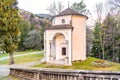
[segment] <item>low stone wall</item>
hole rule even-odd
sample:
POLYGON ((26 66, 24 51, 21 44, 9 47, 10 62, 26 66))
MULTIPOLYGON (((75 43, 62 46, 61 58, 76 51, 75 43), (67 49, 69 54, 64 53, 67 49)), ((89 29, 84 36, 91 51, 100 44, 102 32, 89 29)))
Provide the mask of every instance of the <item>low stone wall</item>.
POLYGON ((17 68, 10 68, 10 74, 23 80, 120 80, 120 72, 113 72, 97 71, 91 71, 79 70, 75 70, 59 69, 47 69, 49 68, 45 69, 27 69, 23 68, 25 69, 17 68))

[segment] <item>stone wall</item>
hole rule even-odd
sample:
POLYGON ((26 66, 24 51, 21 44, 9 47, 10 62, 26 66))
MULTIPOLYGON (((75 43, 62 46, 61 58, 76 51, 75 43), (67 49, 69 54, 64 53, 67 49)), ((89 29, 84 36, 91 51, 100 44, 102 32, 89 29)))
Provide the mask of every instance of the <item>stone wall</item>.
POLYGON ((58 69, 26 69, 14 68, 10 68, 11 73, 10 74, 23 80, 120 80, 120 72, 116 72, 108 71, 104 72, 106 71, 92 71, 78 70, 74 70, 58 69))

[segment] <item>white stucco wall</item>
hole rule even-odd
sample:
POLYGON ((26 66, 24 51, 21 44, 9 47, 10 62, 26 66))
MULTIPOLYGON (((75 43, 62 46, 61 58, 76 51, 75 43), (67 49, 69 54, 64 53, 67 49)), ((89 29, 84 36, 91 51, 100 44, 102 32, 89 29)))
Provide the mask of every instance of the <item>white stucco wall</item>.
POLYGON ((73 20, 72 25, 74 28, 72 34, 72 61, 81 60, 85 60, 86 58, 86 17, 84 17, 75 15, 73 16, 72 17, 72 22, 73 20))
POLYGON ((71 15, 66 15, 68 16, 63 16, 55 17, 52 21, 52 25, 54 25, 52 26, 57 25, 70 24, 71 19, 71 15), (62 23, 62 19, 65 19, 65 23, 62 23))
MULTIPOLYGON (((61 33, 65 36, 65 40, 67 40, 68 41, 68 48, 67 51, 68 53, 66 53, 69 58, 69 65, 73 64, 71 63, 71 29, 59 29, 59 30, 46 30, 45 33, 46 36, 45 36, 45 39, 46 39, 46 45, 45 45, 46 48, 45 49, 46 51, 45 51, 46 53, 45 53, 45 56, 44 56, 46 60, 46 62, 50 62, 50 58, 49 55, 50 55, 50 41, 53 40, 53 39, 56 36, 56 34, 61 33)), ((57 49, 56 49, 56 55, 57 57, 56 58, 57 61, 58 59, 62 59, 63 57, 66 57, 61 55, 61 51, 60 51, 61 50, 60 48, 65 45, 63 45, 61 46, 61 45, 58 45, 59 44, 59 40, 57 44, 58 47, 56 47, 57 49)), ((65 47, 67 47, 66 45, 65 47)), ((62 38, 61 39, 62 39, 62 38)), ((60 39, 59 39, 60 40, 60 39)))
POLYGON ((56 41, 55 39, 56 43, 56 60, 59 60, 64 58, 66 56, 62 56, 61 52, 62 54, 61 49, 61 42, 64 42, 65 40, 64 35, 56 35, 56 39, 55 37, 56 41))
MULTIPOLYGON (((61 53, 61 47, 66 46, 64 47, 68 47, 67 51, 68 53, 67 55, 69 59, 69 65, 73 64, 72 63, 72 61, 81 60, 85 60, 86 58, 86 19, 87 21, 86 17, 77 15, 70 15, 66 16, 63 16, 55 17, 52 22, 53 24, 52 23, 53 27, 55 25, 62 25, 60 24, 64 25, 63 24, 61 21, 63 19, 65 19, 65 23, 64 24, 70 24, 70 21, 72 21, 73 32, 72 29, 62 29, 46 30, 45 33, 45 48, 46 46, 45 50, 46 54, 45 52, 45 58, 47 62, 50 62, 50 56, 49 58, 50 52, 50 41, 53 40, 53 39, 56 35, 57 33, 61 33, 65 36, 65 40, 68 41, 68 46, 65 45, 57 45, 56 53, 59 53, 57 54, 56 55, 56 60, 62 59, 65 56, 60 55, 61 53)), ((59 40, 63 40, 59 38, 58 43, 59 44, 59 40)))

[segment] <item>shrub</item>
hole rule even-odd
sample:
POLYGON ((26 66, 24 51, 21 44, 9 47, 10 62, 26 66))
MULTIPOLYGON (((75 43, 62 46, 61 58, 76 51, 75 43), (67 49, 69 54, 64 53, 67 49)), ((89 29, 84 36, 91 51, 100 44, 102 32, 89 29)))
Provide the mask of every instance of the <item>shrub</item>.
POLYGON ((23 43, 27 50, 28 49, 38 49, 38 51, 41 47, 40 39, 40 35, 39 31, 35 30, 30 31, 27 35, 27 36, 24 42, 25 43, 23 43))

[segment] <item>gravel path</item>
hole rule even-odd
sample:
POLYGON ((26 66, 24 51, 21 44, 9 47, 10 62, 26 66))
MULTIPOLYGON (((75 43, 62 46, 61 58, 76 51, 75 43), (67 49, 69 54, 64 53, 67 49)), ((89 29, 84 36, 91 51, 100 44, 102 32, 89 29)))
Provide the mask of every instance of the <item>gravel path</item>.
POLYGON ((3 76, 8 76, 10 72, 9 67, 6 65, 1 65, 0 68, 0 75, 3 76))
MULTIPOLYGON (((3 77, 8 76, 10 72, 9 68, 12 68, 10 67, 15 68, 23 68, 35 65, 35 64, 39 64, 41 62, 39 61, 33 61, 35 62, 30 62, 18 64, 8 65, 0 65, 0 78, 3 77)), ((18 54, 13 57, 15 57, 28 55, 35 54, 43 53, 43 51, 39 52, 34 52, 26 54, 18 54)), ((6 56, 8 57, 4 57, 0 59, 0 61, 8 59, 10 57, 6 56)))
POLYGON ((9 68, 26 68, 40 63, 40 61, 36 61, 32 62, 29 62, 21 64, 17 64, 9 65, 0 65, 0 76, 5 77, 3 76, 7 76, 11 73, 10 72, 9 68))

